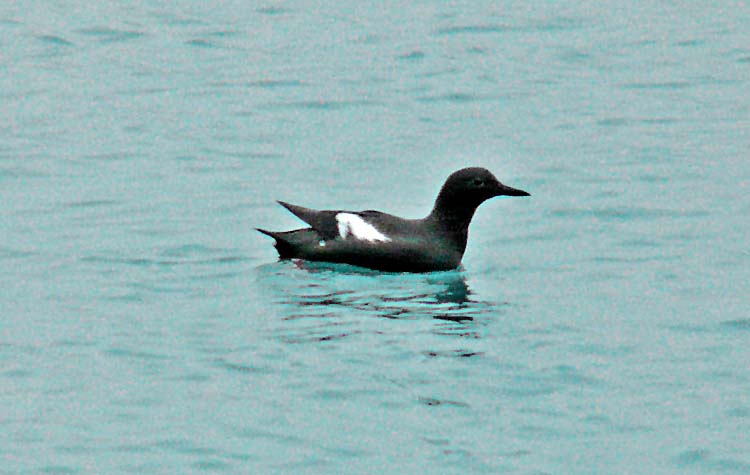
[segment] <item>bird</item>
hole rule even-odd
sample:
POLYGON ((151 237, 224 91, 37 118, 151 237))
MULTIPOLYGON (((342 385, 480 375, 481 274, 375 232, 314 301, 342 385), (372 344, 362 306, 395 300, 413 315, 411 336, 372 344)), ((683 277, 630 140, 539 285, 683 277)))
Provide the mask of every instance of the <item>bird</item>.
POLYGON ((469 225, 477 208, 485 201, 496 196, 531 196, 528 192, 502 184, 488 169, 480 167, 467 167, 452 173, 441 188, 430 213, 423 219, 407 219, 378 211, 317 210, 295 205, 282 201, 278 203, 310 226, 289 231, 270 231, 259 228, 255 230, 273 238, 280 259, 296 259, 353 265, 378 271, 419 273, 452 270, 459 267, 467 245, 469 225))

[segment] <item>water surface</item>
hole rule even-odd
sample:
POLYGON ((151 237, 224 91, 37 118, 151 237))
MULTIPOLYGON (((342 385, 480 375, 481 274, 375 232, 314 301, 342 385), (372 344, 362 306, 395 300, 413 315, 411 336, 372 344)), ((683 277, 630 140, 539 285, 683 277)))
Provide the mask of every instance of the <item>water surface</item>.
POLYGON ((387 3, 369 7, 309 2, 271 3, 94 4, 37 2, 0 6, 0 458, 7 473, 666 473, 750 473, 750 376, 749 253, 750 217, 748 147, 750 13, 745 5, 624 5, 615 2, 387 3), (531 199, 495 199, 478 209, 463 266, 457 271, 419 275, 373 273, 350 267, 277 262, 270 241, 252 228, 288 229, 300 225, 274 199, 320 208, 378 209, 408 217, 423 217, 448 173, 468 165, 486 166, 507 184, 531 191, 531 199))

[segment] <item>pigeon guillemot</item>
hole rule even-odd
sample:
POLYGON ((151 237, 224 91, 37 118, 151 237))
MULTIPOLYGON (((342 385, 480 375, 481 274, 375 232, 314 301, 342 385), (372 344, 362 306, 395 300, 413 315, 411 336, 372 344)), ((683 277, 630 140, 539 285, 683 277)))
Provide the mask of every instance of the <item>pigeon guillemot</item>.
POLYGON ((349 264, 379 270, 395 272, 423 272, 455 269, 459 266, 467 244, 468 228, 477 207, 486 200, 498 196, 530 196, 527 192, 504 185, 490 172, 483 168, 474 167, 462 169, 450 175, 441 189, 430 214, 422 219, 410 220, 377 211, 369 210, 359 212, 310 209, 279 201, 279 203, 311 227, 283 232, 273 232, 257 228, 262 233, 275 239, 275 246, 281 259, 300 259, 349 264))

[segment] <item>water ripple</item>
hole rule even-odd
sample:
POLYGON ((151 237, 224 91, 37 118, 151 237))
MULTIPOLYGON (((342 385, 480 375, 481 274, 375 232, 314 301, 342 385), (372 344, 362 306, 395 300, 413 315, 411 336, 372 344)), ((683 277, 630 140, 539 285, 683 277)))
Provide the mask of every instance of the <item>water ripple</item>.
POLYGON ((476 24, 474 25, 464 25, 443 27, 436 30, 436 35, 476 34, 499 33, 522 31, 522 27, 514 25, 492 24, 476 24))
POLYGON ((670 90, 683 89, 692 86, 691 82, 683 81, 656 81, 654 82, 636 82, 623 84, 620 86, 626 89, 645 90, 653 89, 658 90, 670 90))
POLYGON ((245 84, 250 87, 256 87, 266 89, 291 88, 295 87, 308 86, 304 81, 291 79, 283 79, 275 80, 267 79, 265 80, 252 81, 245 84))
POLYGON ((292 11, 284 7, 276 6, 267 6, 256 9, 256 12, 266 15, 273 16, 279 15, 290 12, 292 11))
POLYGON ((142 32, 131 30, 127 30, 105 27, 92 27, 90 28, 85 28, 77 30, 81 34, 95 38, 104 43, 108 43, 123 42, 137 39, 146 35, 142 32))
POLYGON ((380 101, 364 100, 326 100, 323 99, 319 100, 294 101, 286 102, 271 102, 260 106, 267 109, 291 109, 310 110, 335 111, 361 107, 382 106, 385 104, 380 101))
POLYGON ((566 218, 592 217, 605 220, 653 220, 665 218, 704 217, 709 215, 708 211, 658 208, 629 207, 624 206, 620 207, 612 207, 593 209, 571 208, 558 208, 550 211, 548 214, 555 217, 566 218))
POLYGON ((713 456, 710 450, 701 448, 685 450, 676 457, 673 460, 676 466, 683 468, 687 468, 694 467, 700 470, 705 471, 725 473, 740 473, 745 474, 750 473, 750 464, 742 461, 730 458, 717 457, 713 456))
POLYGON ((119 204, 119 202, 115 200, 101 199, 97 200, 93 199, 87 200, 78 200, 69 202, 63 205, 63 206, 71 208, 94 208, 107 207, 119 204))
POLYGON ((79 469, 71 466, 63 465, 46 465, 48 466, 40 467, 40 473, 61 474, 73 474, 80 473, 79 469))
POLYGON ((492 23, 482 23, 458 25, 454 25, 438 28, 434 33, 439 36, 450 35, 473 35, 496 34, 520 32, 540 32, 563 31, 579 28, 582 24, 582 20, 571 18, 554 18, 546 21, 538 22, 492 23))
POLYGON ((482 102, 496 100, 496 98, 488 96, 484 96, 473 93, 452 92, 444 94, 418 97, 416 100, 423 103, 438 103, 442 102, 455 103, 461 103, 482 102))
POLYGON ((0 246, 0 260, 11 259, 24 259, 36 255, 36 253, 34 252, 17 249, 8 247, 0 246))
POLYGON ((185 44, 188 46, 202 48, 217 48, 218 46, 217 44, 208 40, 198 38, 200 39, 193 39, 185 41, 185 44))
POLYGON ((419 402, 425 405, 434 407, 439 406, 443 406, 463 408, 470 408, 469 404, 460 401, 443 399, 434 398, 428 397, 418 397, 419 402))
POLYGON ((56 46, 74 46, 74 43, 60 36, 54 35, 40 35, 36 37, 40 41, 56 46))
POLYGON ((125 358, 129 359, 131 358, 155 361, 158 360, 166 360, 171 358, 165 355, 151 352, 132 350, 124 348, 112 348, 105 351, 105 353, 111 356, 119 358, 125 358))
POLYGON ((731 330, 746 331, 750 331, 750 318, 745 319, 740 319, 724 321, 719 324, 726 329, 731 330))
POLYGON ((419 50, 415 50, 408 53, 403 54, 399 56, 398 55, 398 59, 409 61, 419 61, 425 58, 427 56, 426 55, 423 51, 419 50))
POLYGON ((215 364, 220 367, 231 372, 235 372, 241 374, 248 375, 255 374, 266 373, 269 371, 267 369, 247 364, 235 363, 227 361, 225 358, 218 358, 215 360, 215 364))

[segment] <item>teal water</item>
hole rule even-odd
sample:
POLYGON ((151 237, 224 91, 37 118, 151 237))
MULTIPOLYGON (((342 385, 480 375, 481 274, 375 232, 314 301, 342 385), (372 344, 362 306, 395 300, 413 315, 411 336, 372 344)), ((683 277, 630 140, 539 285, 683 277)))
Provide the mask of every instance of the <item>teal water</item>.
POLYGON ((133 3, 37 2, 0 5, 0 470, 4 473, 640 473, 750 473, 750 316, 747 302, 750 291, 750 160, 750 9, 743 4, 580 2, 389 2, 367 6, 307 2, 133 3), (271 243, 252 228, 290 229, 301 224, 273 201, 279 199, 316 208, 377 209, 413 218, 425 215, 446 175, 469 164, 488 167, 505 183, 531 191, 531 198, 491 200, 478 209, 462 270, 422 275, 379 274, 348 267, 277 262, 271 243))

